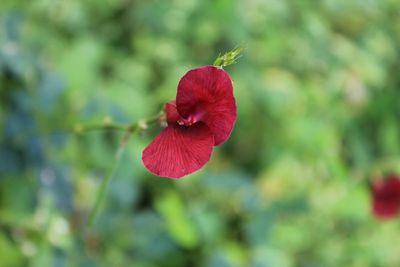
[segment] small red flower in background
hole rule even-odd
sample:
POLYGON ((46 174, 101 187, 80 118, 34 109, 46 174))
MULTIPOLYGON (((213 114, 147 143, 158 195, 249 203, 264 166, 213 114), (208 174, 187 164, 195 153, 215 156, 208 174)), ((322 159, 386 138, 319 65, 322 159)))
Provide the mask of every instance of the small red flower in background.
POLYGON ((166 104, 165 108, 168 126, 159 134, 155 138, 151 144, 147 146, 142 155, 143 162, 147 169, 156 175, 176 179, 196 171, 206 164, 209 160, 214 146, 220 145, 228 139, 233 129, 237 116, 235 99, 233 93, 233 89, 232 82, 227 72, 220 68, 212 66, 206 66, 191 70, 182 77, 178 85, 176 101, 172 101, 166 104))
POLYGON ((382 219, 389 219, 394 217, 400 213, 400 176, 391 175, 385 179, 373 181, 371 185, 372 201, 372 209, 375 216, 382 219))

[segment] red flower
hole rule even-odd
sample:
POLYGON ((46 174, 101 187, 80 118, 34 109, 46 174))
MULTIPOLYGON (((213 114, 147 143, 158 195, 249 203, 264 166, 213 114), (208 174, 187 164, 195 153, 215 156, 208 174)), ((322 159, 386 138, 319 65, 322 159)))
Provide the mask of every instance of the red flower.
POLYGON ((375 216, 382 219, 389 219, 399 214, 400 210, 400 177, 398 176, 392 175, 384 180, 377 180, 373 182, 371 186, 372 200, 372 209, 375 216))
POLYGON ((220 145, 228 139, 233 129, 237 116, 235 99, 233 93, 233 89, 232 82, 227 72, 220 68, 212 66, 207 66, 191 70, 182 77, 178 85, 176 100, 170 102, 165 105, 168 127, 163 130, 143 152, 142 159, 147 169, 156 175, 171 178, 179 178, 196 171, 206 164, 210 158, 214 146, 220 145))

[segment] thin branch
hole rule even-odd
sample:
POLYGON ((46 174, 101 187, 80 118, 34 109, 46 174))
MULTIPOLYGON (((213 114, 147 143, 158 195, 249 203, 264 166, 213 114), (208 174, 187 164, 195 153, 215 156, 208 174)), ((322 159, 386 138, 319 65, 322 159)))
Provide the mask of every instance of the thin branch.
POLYGON ((80 127, 79 132, 85 132, 93 130, 111 129, 124 130, 125 133, 121 140, 120 144, 116 153, 116 160, 112 168, 107 176, 103 179, 96 197, 95 203, 89 215, 88 220, 88 227, 93 226, 100 211, 102 203, 106 197, 107 190, 111 182, 120 163, 123 153, 131 135, 135 132, 139 130, 146 129, 149 125, 157 122, 161 122, 165 113, 161 112, 155 116, 148 119, 142 120, 130 125, 114 124, 109 121, 105 124, 101 124, 85 125, 80 127))

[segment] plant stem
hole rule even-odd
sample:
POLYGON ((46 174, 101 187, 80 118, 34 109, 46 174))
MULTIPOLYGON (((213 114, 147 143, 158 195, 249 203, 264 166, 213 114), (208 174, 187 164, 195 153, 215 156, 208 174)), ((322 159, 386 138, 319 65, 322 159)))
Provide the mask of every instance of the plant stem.
POLYGON ((97 124, 80 126, 78 125, 75 130, 79 132, 84 132, 92 130, 105 129, 109 129, 124 130, 125 133, 121 140, 120 145, 116 153, 116 160, 114 164, 107 177, 105 177, 100 186, 98 193, 96 197, 95 203, 89 215, 88 220, 88 226, 93 226, 100 211, 101 205, 103 200, 106 196, 107 190, 113 178, 121 160, 122 154, 131 135, 136 131, 142 129, 146 129, 148 125, 154 123, 159 122, 163 115, 163 112, 161 112, 155 116, 145 120, 140 121, 136 123, 125 125, 119 124, 115 124, 110 122, 101 124, 97 124))
POLYGON ((106 192, 113 177, 118 167, 120 162, 121 156, 118 156, 110 172, 106 178, 102 181, 99 191, 96 198, 95 204, 91 211, 89 215, 88 222, 88 226, 93 226, 94 223, 97 217, 100 210, 101 205, 103 201, 101 201, 105 198, 106 192))
POLYGON ((160 121, 162 117, 164 112, 162 111, 156 115, 147 119, 141 120, 135 123, 128 124, 124 124, 116 123, 106 120, 106 121, 102 123, 88 124, 76 124, 73 130, 77 133, 82 133, 95 130, 103 130, 108 129, 115 130, 119 130, 132 132, 132 130, 137 128, 144 129, 150 124, 160 121))
POLYGON ((96 130, 106 129, 119 130, 128 130, 126 129, 130 126, 128 125, 113 123, 99 123, 97 124, 85 125, 77 124, 75 127, 75 131, 79 133, 91 131, 96 130))

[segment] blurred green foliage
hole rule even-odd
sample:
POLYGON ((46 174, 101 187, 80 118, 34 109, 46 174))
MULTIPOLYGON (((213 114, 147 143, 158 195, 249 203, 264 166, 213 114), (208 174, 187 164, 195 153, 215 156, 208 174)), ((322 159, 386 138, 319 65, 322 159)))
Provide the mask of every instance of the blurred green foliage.
POLYGON ((152 266, 259 267, 400 266, 400 242, 399 221, 379 222, 370 215, 367 179, 388 171, 400 171, 400 0, 394 0, 279 0, 144 0, 68 1, 38 0, 34 1, 2 0, 0 4, 0 195, 0 266, 64 267, 119 266, 148 267, 152 266), (209 164, 197 173, 178 181, 154 177, 143 168, 140 153, 159 129, 155 128, 131 139, 109 189, 109 194, 98 222, 93 228, 86 228, 87 215, 94 202, 98 187, 111 167, 122 133, 114 131, 96 131, 76 136, 71 130, 75 123, 97 123, 109 115, 115 122, 128 123, 156 114, 164 103, 174 98, 179 78, 191 68, 212 64, 217 55, 239 45, 245 46, 244 56, 234 65, 227 67, 234 81, 239 117, 233 134, 228 142, 216 150, 209 164))

